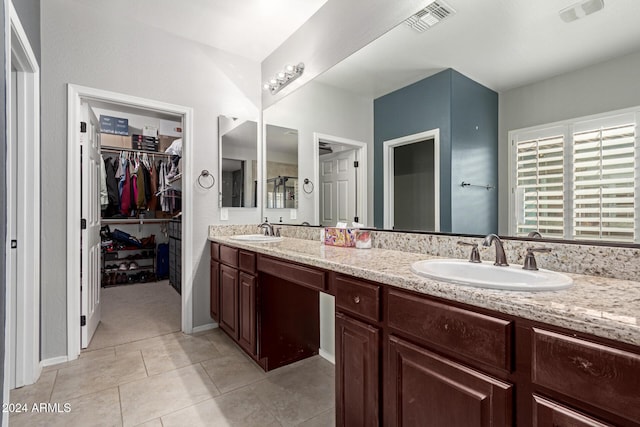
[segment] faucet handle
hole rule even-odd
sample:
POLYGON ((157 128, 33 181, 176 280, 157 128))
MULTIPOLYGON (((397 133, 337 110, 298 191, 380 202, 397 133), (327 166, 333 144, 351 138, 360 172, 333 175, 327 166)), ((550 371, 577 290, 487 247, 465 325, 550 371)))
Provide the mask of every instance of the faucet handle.
POLYGON ((481 263, 481 261, 478 249, 478 244, 476 243, 471 243, 462 241, 458 241, 457 244, 459 245, 472 246, 471 254, 470 255, 469 262, 476 263, 481 263))
POLYGON ((551 252, 551 249, 546 247, 529 247, 526 254, 523 267, 521 267, 525 270, 538 270, 537 264, 535 259, 534 252, 547 253, 551 252))
POLYGON ((280 232, 281 228, 279 227, 275 229, 275 234, 274 232, 275 237, 281 237, 281 233, 280 232))

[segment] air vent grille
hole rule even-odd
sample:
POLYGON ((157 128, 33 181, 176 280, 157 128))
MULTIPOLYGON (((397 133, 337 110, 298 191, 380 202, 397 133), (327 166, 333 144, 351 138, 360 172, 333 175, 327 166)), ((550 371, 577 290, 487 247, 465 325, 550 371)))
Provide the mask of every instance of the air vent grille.
POLYGON ((406 20, 405 23, 418 32, 423 32, 432 27, 436 24, 454 14, 455 12, 451 7, 442 1, 438 0, 431 3, 406 20))

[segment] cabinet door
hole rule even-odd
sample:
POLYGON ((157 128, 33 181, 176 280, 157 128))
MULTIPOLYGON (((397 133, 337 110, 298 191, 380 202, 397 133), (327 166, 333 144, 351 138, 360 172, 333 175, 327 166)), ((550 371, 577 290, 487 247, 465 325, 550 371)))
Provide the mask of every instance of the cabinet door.
POLYGON ((340 313, 336 313, 336 421, 338 426, 379 426, 379 329, 348 317, 340 313))
POLYGON ((238 341, 238 271, 221 263, 220 268, 219 305, 220 303, 219 323, 220 327, 234 339, 238 341))
POLYGON ((210 314, 213 320, 217 322, 219 321, 219 296, 220 264, 216 261, 211 260, 210 265, 210 314))
POLYGON ((256 352, 256 277, 243 272, 239 272, 239 344, 248 352, 254 356, 256 352))
POLYGON ((385 378, 385 426, 445 426, 449 427, 496 426, 513 426, 512 405, 512 386, 393 336, 388 338, 388 353, 387 370, 385 378))

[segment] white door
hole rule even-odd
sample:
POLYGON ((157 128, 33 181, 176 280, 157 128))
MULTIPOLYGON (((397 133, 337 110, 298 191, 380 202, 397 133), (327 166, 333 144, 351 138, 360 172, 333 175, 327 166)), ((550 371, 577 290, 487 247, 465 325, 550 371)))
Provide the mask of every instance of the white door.
POLYGON ((100 211, 100 176, 101 160, 98 136, 99 122, 86 102, 81 102, 82 120, 86 125, 80 135, 82 165, 81 188, 82 199, 81 206, 81 216, 86 225, 81 234, 81 315, 84 320, 81 324, 81 348, 87 348, 99 323, 101 314, 100 276, 101 266, 100 211))
POLYGON ((11 344, 9 357, 10 361, 10 371, 4 375, 9 375, 9 385, 12 389, 23 384, 16 383, 18 364, 16 349, 18 348, 18 304, 17 300, 18 284, 18 231, 19 223, 18 180, 20 176, 18 156, 18 122, 17 71, 12 67, 11 75, 10 108, 11 107, 9 129, 10 138, 7 147, 7 190, 7 236, 8 246, 6 251, 7 255, 7 284, 10 294, 10 322, 11 344))
POLYGON ((337 222, 347 222, 349 227, 356 216, 356 168, 354 167, 355 155, 355 150, 349 150, 320 156, 320 191, 319 195, 320 199, 320 224, 324 226, 335 226, 337 222))

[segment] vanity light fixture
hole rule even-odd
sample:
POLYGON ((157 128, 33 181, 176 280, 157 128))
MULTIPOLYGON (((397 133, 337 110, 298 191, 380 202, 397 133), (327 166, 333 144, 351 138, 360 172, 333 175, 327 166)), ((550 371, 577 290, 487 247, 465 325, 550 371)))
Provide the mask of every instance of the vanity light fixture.
POLYGON ((559 14, 562 20, 567 23, 583 18, 604 8, 604 0, 583 0, 559 11, 559 14))
POLYGON ((279 72, 276 76, 263 86, 265 90, 269 90, 273 96, 294 80, 298 78, 303 72, 305 67, 303 63, 299 63, 298 65, 286 65, 284 72, 279 72))

